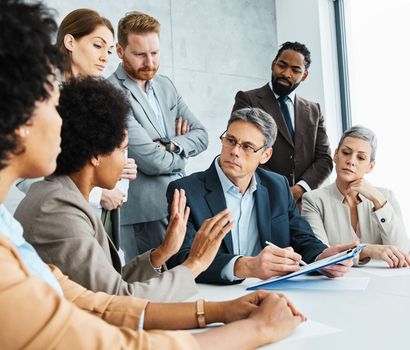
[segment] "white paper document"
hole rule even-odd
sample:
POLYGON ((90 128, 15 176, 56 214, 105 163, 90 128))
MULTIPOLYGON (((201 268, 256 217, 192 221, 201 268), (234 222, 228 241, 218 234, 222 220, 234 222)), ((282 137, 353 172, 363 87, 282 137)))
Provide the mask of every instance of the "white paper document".
MULTIPOLYGON (((330 326, 312 320, 308 320, 300 324, 291 335, 286 338, 282 340, 277 344, 292 341, 299 340, 310 337, 317 337, 334 333, 340 332, 343 330, 330 326)), ((192 334, 204 332, 217 327, 224 326, 220 323, 215 323, 207 326, 206 328, 187 330, 192 334)), ((263 349, 264 347, 260 348, 263 349)))
POLYGON ((343 330, 333 327, 312 320, 308 320, 300 324, 290 336, 282 340, 280 343, 283 343, 291 341, 299 340, 310 337, 316 337, 339 332, 343 330))
POLYGON ((389 268, 388 263, 382 260, 372 260, 369 264, 359 267, 355 267, 358 271, 367 273, 383 277, 404 276, 406 276, 404 275, 410 276, 410 267, 404 268, 389 268))

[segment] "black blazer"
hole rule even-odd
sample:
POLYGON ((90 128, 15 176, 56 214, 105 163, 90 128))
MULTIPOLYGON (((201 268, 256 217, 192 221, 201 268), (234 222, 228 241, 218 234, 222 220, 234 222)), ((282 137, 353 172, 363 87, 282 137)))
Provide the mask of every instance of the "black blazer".
MULTIPOLYGON (((257 188, 255 194, 255 199, 259 236, 261 247, 265 246, 266 239, 280 247, 292 246, 297 253, 301 254, 305 262, 311 262, 327 247, 315 237, 309 225, 300 215, 292 196, 286 178, 278 174, 260 168, 256 169, 257 188)), ((172 199, 172 195, 175 189, 182 189, 186 190, 187 204, 190 208, 190 216, 188 222, 186 235, 180 251, 168 261, 167 265, 174 266, 182 263, 187 257, 196 232, 204 221, 226 208, 226 203, 221 184, 214 163, 205 172, 199 172, 170 183, 167 190, 167 197, 169 205, 172 199)), ((213 262, 207 270, 197 277, 197 282, 218 283, 230 284, 231 282, 221 278, 221 271, 234 256, 231 232, 229 232, 224 239, 213 262)))

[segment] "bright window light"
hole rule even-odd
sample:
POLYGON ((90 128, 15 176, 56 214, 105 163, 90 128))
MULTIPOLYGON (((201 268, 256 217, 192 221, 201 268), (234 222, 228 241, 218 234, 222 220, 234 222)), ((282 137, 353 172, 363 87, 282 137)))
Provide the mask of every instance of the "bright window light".
POLYGON ((410 0, 347 0, 346 5, 346 19, 349 73, 352 108, 352 125, 360 124, 370 128, 377 134, 379 144, 376 159, 376 166, 372 174, 367 175, 367 179, 374 185, 392 189, 399 201, 405 222, 408 235, 410 228, 410 115, 410 0))

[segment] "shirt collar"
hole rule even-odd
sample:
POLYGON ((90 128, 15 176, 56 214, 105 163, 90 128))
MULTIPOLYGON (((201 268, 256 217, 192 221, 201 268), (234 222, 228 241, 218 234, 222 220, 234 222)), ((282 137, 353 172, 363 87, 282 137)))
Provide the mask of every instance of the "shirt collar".
MULTIPOLYGON (((234 191, 234 193, 240 193, 240 191, 238 187, 232 183, 230 179, 225 175, 221 167, 220 166, 219 161, 220 157, 215 158, 215 167, 224 193, 226 193, 234 191)), ((255 174, 253 174, 250 185, 245 193, 247 192, 251 194, 256 191, 257 187, 257 182, 255 174)))
MULTIPOLYGON (((295 102, 295 97, 296 93, 295 90, 291 92, 288 96, 292 102, 293 105, 295 102)), ((280 96, 281 95, 277 95, 273 90, 272 83, 273 82, 269 81, 269 86, 271 89, 276 99, 278 99, 280 96)))

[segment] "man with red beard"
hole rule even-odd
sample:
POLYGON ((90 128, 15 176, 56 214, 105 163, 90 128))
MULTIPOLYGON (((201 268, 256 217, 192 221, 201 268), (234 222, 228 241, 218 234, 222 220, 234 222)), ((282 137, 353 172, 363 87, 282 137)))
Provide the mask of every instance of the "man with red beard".
POLYGON ((306 46, 297 42, 285 42, 280 48, 272 64, 272 81, 260 88, 248 91, 239 91, 236 95, 233 111, 246 107, 258 107, 270 114, 276 122, 278 129, 278 136, 273 148, 273 155, 263 167, 285 176, 288 180, 295 200, 300 206, 303 193, 312 189, 316 189, 330 174, 332 170, 332 162, 328 137, 326 133, 325 120, 318 103, 309 101, 295 94, 296 87, 308 77, 308 70, 311 63, 310 53, 306 46))
POLYGON ((131 103, 132 113, 128 122, 129 145, 128 156, 135 159, 138 166, 138 175, 136 180, 130 183, 127 202, 121 209, 121 246, 125 253, 125 260, 128 261, 137 255, 159 246, 153 253, 168 254, 170 249, 162 249, 161 245, 167 226, 168 209, 165 195, 168 183, 183 176, 187 158, 197 155, 205 150, 208 144, 207 131, 189 109, 169 78, 156 73, 159 67, 160 51, 159 35, 160 31, 160 24, 154 17, 138 12, 131 12, 119 21, 117 53, 122 62, 109 78, 112 83, 126 92, 131 103))

